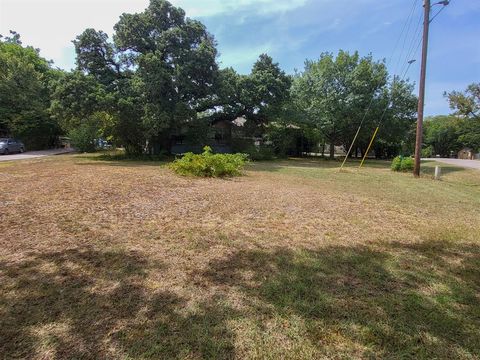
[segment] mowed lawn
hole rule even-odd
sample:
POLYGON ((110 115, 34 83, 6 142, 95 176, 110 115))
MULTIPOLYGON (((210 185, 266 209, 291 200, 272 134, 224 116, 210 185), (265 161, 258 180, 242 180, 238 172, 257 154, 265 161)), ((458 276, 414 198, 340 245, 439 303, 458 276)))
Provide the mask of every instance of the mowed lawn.
POLYGON ((226 180, 177 177, 160 162, 103 161, 99 156, 74 155, 0 164, 0 358, 66 359, 259 358, 265 359, 358 358, 472 359, 480 357, 480 171, 444 166, 443 181, 432 181, 433 163, 425 163, 423 178, 390 172, 388 162, 371 162, 360 171, 352 161, 345 172, 338 172, 338 163, 319 160, 290 160, 249 164, 245 176, 226 180))

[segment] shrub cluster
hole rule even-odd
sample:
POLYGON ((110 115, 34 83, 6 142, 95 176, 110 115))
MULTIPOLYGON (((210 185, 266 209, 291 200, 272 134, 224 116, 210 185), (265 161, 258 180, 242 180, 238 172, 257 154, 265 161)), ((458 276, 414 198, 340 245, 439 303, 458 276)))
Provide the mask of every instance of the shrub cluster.
POLYGON ((186 153, 183 157, 174 161, 170 166, 175 172, 181 175, 187 175, 203 177, 216 177, 235 176, 240 175, 243 168, 248 159, 248 155, 239 153, 235 154, 213 154, 212 150, 209 146, 205 146, 203 154, 195 154, 191 152, 186 153))
POLYGON ((391 166, 391 170, 396 171, 400 171, 404 172, 413 171, 414 165, 414 160, 410 157, 409 157, 398 156, 393 159, 391 166))
POLYGON ((96 147, 95 144, 95 139, 97 136, 98 131, 95 125, 85 123, 70 131, 69 131, 68 135, 70 139, 72 146, 77 150, 81 152, 94 152, 96 147))
POLYGON ((275 157, 275 153, 273 148, 266 146, 262 145, 260 146, 250 145, 250 146, 246 148, 245 152, 248 156, 250 160, 254 161, 273 160, 275 157))

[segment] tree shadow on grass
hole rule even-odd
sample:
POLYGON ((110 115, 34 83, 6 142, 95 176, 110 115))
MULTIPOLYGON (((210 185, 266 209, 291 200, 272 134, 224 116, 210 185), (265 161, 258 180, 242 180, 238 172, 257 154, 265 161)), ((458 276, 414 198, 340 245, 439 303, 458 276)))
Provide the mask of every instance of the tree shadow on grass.
POLYGON ((303 251, 279 250, 271 252, 250 250, 238 251, 228 258, 210 263, 210 269, 202 275, 211 283, 225 287, 227 292, 242 291, 251 302, 249 306, 258 314, 265 314, 272 319, 280 317, 287 322, 286 328, 304 327, 304 332, 318 357, 430 358, 474 358, 480 355, 480 305, 480 247, 476 244, 464 245, 432 241, 416 245, 394 244, 378 250, 360 246, 347 247, 335 246, 316 251, 303 251))
POLYGON ((162 263, 154 262, 136 251, 109 251, 90 248, 74 249, 29 255, 24 259, 0 262, 0 358, 72 358, 93 359, 116 358, 191 358, 276 357, 319 358, 323 357, 404 358, 476 358, 480 353, 480 305, 480 245, 471 243, 455 243, 451 241, 426 241, 418 244, 393 243, 380 246, 332 246, 316 250, 264 249, 239 249, 224 258, 211 261, 205 271, 192 271, 185 284, 190 293, 182 296, 172 291, 151 285, 150 273, 156 278, 168 270, 162 263), (292 353, 296 343, 309 344, 313 351, 292 353), (208 290, 203 298, 193 293, 198 290, 208 290), (269 337, 280 341, 270 343, 269 337), (273 322, 273 330, 266 331, 273 322))
POLYGON ((183 311, 186 300, 173 292, 153 290, 148 285, 147 276, 150 271, 162 272, 163 264, 153 263, 137 252, 95 250, 91 249, 73 249, 28 256, 26 260, 11 262, 0 262, 0 358, 71 358, 94 359, 133 357, 162 358, 173 358, 186 356, 207 357, 221 354, 228 357, 232 349, 232 335, 225 329, 224 314, 230 313, 213 300, 198 304, 197 313, 183 311))

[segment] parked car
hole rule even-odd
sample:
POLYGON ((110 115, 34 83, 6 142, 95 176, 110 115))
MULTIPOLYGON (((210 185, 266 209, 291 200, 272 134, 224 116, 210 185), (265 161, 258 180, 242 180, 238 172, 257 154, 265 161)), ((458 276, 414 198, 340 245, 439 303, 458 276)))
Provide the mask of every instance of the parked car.
POLYGON ((95 139, 95 144, 97 149, 109 150, 113 148, 113 145, 108 141, 104 139, 100 138, 99 139, 95 139))
POLYGON ((11 138, 0 138, 0 154, 8 155, 7 154, 18 152, 22 154, 25 150, 25 146, 21 141, 11 138))

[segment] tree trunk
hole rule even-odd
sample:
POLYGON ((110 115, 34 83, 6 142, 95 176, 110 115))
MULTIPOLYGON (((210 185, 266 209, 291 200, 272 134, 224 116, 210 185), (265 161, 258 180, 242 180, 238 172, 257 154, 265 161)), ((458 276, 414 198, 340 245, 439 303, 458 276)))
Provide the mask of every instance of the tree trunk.
POLYGON ((321 153, 322 159, 325 155, 325 142, 323 142, 322 147, 322 151, 321 153))
POLYGON ((334 159, 335 149, 335 147, 333 142, 331 142, 330 145, 330 155, 329 157, 332 161, 334 159))

